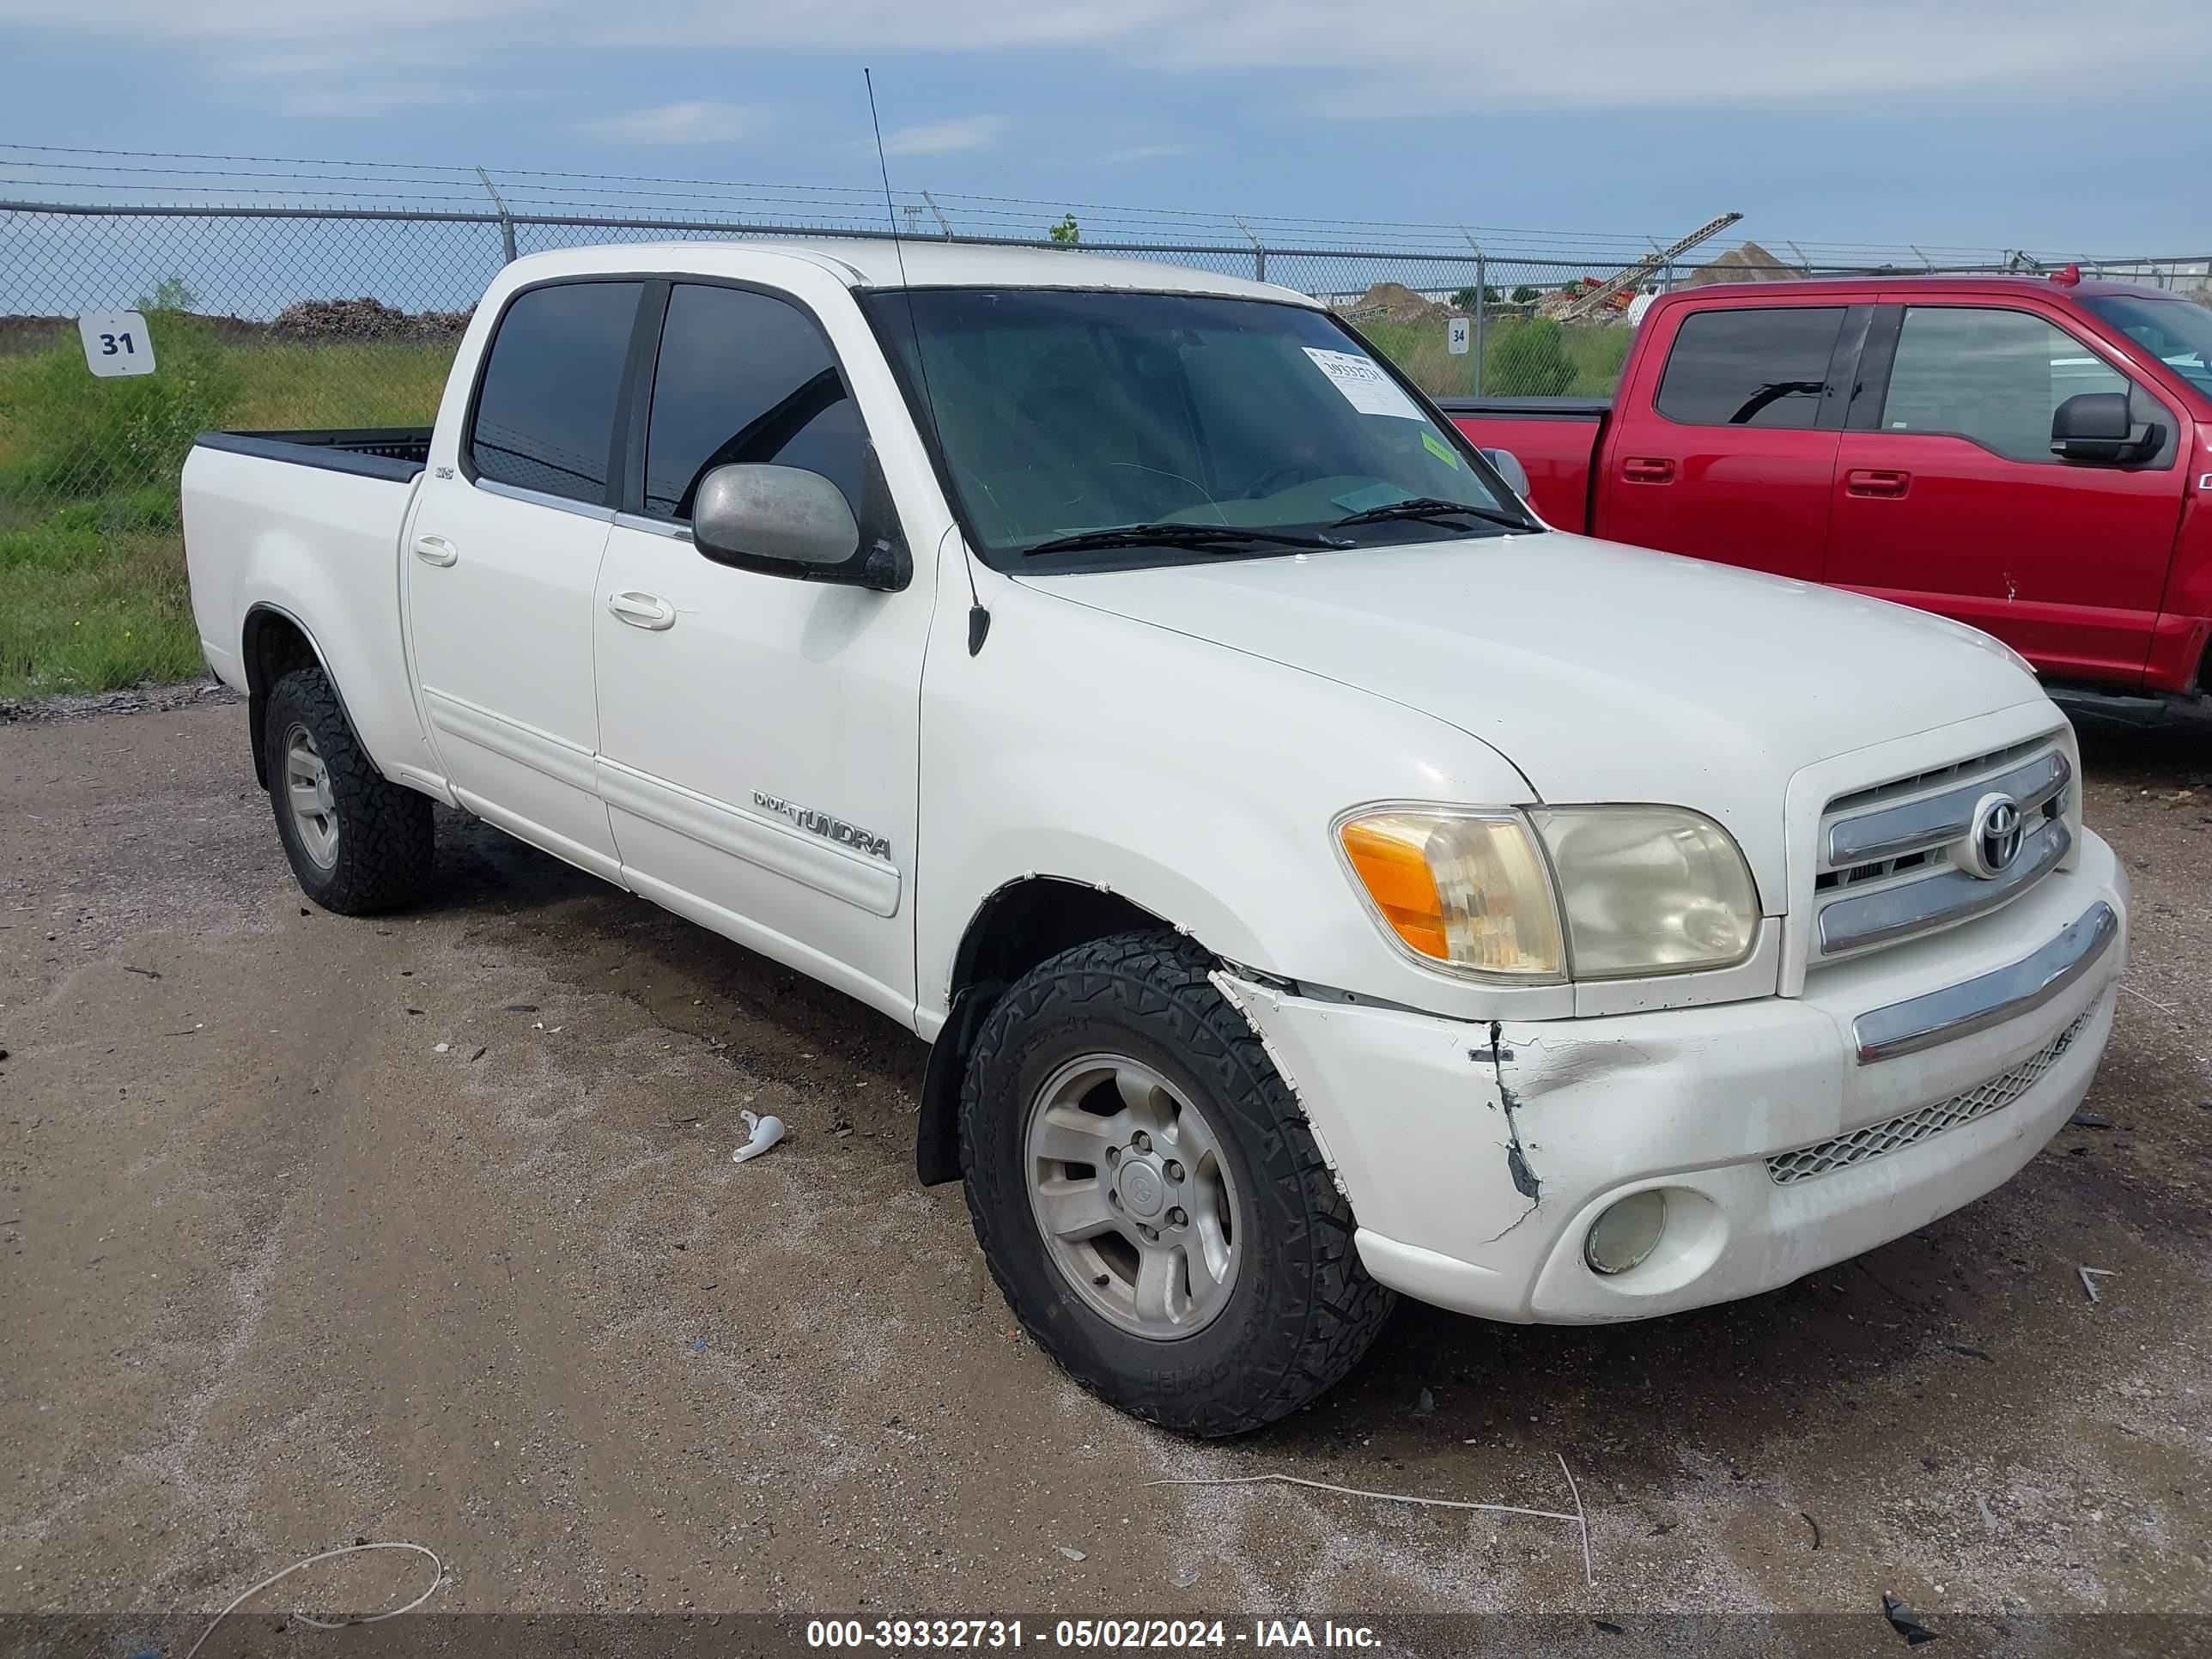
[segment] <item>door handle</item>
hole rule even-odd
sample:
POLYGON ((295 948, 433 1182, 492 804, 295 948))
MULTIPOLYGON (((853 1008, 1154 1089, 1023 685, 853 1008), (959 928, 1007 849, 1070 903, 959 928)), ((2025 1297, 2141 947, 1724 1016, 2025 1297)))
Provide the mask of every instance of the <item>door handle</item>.
POLYGON ((413 544, 413 551, 419 559, 434 566, 447 567, 456 563, 459 556, 458 550, 452 543, 444 538, 434 534, 417 537, 413 544))
POLYGON ((1675 464, 1672 459, 1652 458, 1629 458, 1623 460, 1620 476, 1627 482, 1662 484, 1673 482, 1675 476, 1675 464))
POLYGON ((1877 499, 1898 499, 1907 495, 1911 478, 1910 471, 1881 469, 1852 469, 1846 473, 1846 492, 1852 496, 1877 499))
POLYGON ((655 631, 664 630, 672 626, 676 619, 676 609, 665 600, 652 594, 634 591, 611 592, 608 600, 609 610, 617 619, 631 625, 655 631))

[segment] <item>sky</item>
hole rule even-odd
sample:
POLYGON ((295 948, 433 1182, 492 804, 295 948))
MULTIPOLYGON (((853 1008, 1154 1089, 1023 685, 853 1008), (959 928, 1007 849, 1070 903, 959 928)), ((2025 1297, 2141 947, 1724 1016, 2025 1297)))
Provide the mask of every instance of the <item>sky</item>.
POLYGON ((1767 241, 2047 249, 2111 256, 2212 252, 2212 207, 2199 170, 2212 143, 2212 0, 2135 0, 2118 7, 2033 0, 1682 0, 1603 5, 1583 0, 0 0, 0 143, 445 164, 862 187, 877 180, 860 66, 873 67, 890 169, 902 195, 913 191, 1299 216, 1673 236, 1725 210, 1747 215, 1740 232, 1767 241))

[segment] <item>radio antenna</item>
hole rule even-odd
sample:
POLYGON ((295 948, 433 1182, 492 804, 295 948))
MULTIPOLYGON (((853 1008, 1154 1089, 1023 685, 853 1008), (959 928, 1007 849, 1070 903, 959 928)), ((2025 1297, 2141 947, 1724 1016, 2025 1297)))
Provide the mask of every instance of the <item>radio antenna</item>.
MULTIPOLYGON (((942 435, 935 413, 911 289, 906 272, 897 216, 890 185, 870 70, 864 66, 863 72, 886 204, 887 218, 908 313, 917 373, 933 441, 942 453, 942 435)), ((973 571, 973 554, 967 547, 963 535, 963 564, 972 594, 968 622, 968 647, 971 658, 979 653, 990 629, 991 616, 981 602, 973 571)))

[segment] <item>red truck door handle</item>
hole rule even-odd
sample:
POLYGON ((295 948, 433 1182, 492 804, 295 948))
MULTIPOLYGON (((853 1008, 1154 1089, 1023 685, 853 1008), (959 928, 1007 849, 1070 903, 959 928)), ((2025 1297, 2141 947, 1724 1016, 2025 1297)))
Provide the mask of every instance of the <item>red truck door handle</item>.
POLYGON ((1878 469, 1852 469, 1846 474, 1846 491, 1850 495, 1867 498, 1892 499, 1903 497, 1908 491, 1911 477, 1909 471, 1878 469))
POLYGON ((1628 458, 1622 461, 1621 476, 1627 482, 1664 484, 1673 482, 1675 475, 1675 464, 1671 459, 1628 458))

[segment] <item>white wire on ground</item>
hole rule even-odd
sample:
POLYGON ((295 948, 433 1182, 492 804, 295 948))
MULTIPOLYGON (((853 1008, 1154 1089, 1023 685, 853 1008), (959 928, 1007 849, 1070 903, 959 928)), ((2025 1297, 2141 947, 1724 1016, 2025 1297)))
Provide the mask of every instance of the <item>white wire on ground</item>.
POLYGON ((1145 1483, 1149 1486, 1218 1486, 1284 1484, 1357 1498, 1431 1507, 1498 1513, 1559 1521, 1577 1525, 1580 1532, 1587 1583, 1595 1587, 1594 1567, 1587 1521, 1577 1488, 1563 1455, 1557 1455, 1575 1503, 1574 1513, 1544 1510, 1491 1503, 1438 1498, 1350 1487, 1291 1475, 1273 1473, 1244 1476, 1206 1478, 1164 1478, 1145 1483))
POLYGON ((218 1613, 183 1658, 193 1659, 222 1621, 252 1597, 302 1569, 326 1560, 351 1554, 380 1551, 405 1551, 425 1556, 433 1563, 437 1571, 428 1589, 404 1605, 380 1613, 334 1621, 320 1620, 295 1608, 293 1617, 299 1622, 316 1628, 327 1630, 378 1622, 409 1613, 422 1605, 441 1586, 446 1574, 441 1557, 427 1547, 410 1541, 380 1541, 339 1547, 303 1559, 265 1578, 238 1595, 218 1613))

